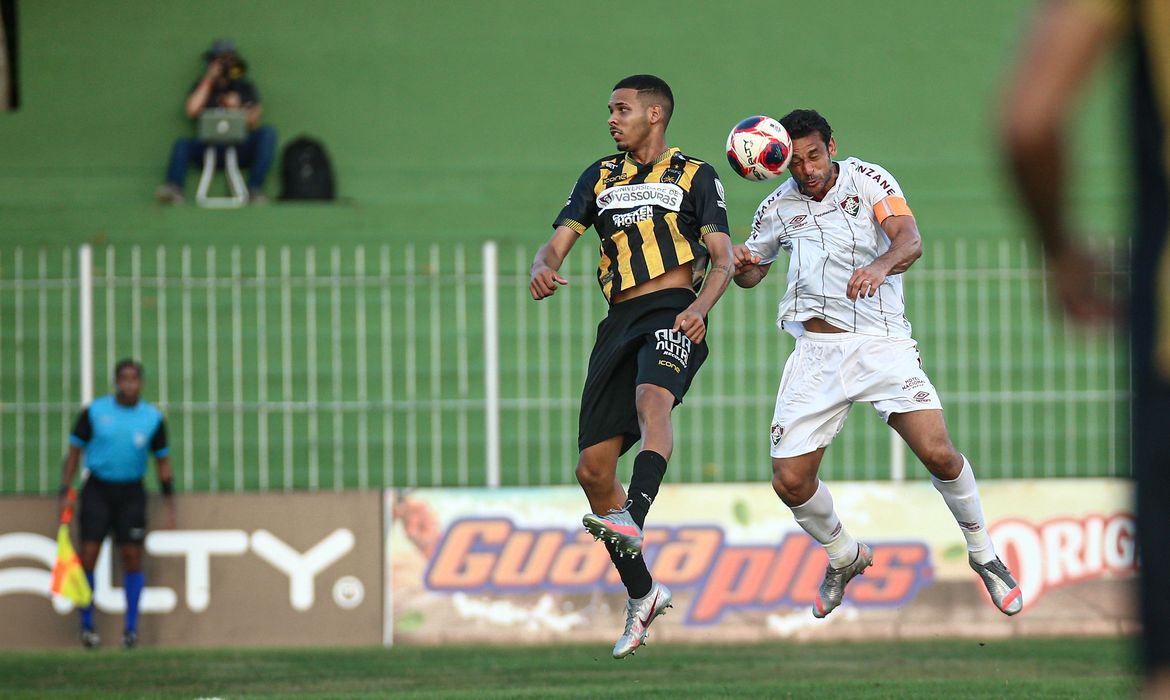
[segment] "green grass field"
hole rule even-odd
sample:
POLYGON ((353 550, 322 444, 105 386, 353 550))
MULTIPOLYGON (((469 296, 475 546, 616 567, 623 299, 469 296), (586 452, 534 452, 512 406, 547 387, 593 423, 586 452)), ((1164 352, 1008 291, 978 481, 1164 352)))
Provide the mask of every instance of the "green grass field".
POLYGON ((0 689, 4 698, 203 698, 286 697, 309 698, 652 698, 1007 698, 1121 698, 1135 696, 1139 686, 1131 639, 935 640, 856 643, 770 643, 746 645, 651 645, 634 657, 614 662, 604 645, 529 646, 514 648, 460 646, 380 649, 232 650, 180 650, 8 652, 0 655, 0 689))

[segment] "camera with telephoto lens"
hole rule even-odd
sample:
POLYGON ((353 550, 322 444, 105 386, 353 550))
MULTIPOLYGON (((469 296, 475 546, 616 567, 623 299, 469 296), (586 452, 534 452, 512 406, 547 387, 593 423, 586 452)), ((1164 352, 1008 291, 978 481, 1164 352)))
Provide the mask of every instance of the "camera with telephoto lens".
POLYGON ((230 54, 225 54, 217 57, 211 60, 220 62, 222 69, 222 75, 230 80, 235 80, 241 77, 246 73, 247 67, 245 62, 237 56, 230 54))

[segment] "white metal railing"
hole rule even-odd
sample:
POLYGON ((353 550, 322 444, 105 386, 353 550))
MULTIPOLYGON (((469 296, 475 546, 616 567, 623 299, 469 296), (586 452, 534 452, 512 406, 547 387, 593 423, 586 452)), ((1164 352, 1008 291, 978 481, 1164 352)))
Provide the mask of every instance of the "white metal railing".
MULTIPOLYGON (((208 247, 0 249, 0 493, 51 491, 73 417, 92 394, 109 392, 109 374, 117 358, 134 355, 147 365, 147 396, 166 410, 180 487, 211 490, 368 488, 386 486, 572 483, 578 401, 595 327, 606 311, 593 277, 595 251, 583 244, 561 270, 571 283, 540 304, 528 298, 527 273, 533 247, 484 246, 208 247)), ((1127 475, 1125 349, 1114 332, 1085 333, 1048 314, 1041 272, 1032 266, 1023 243, 1012 241, 936 241, 906 277, 908 307, 927 370, 941 392, 954 441, 988 477, 1127 475)), ((668 481, 767 480, 767 435, 776 385, 792 341, 772 324, 783 275, 752 290, 730 289, 711 315, 709 359, 676 417, 676 446, 668 481)), ((918 478, 924 473, 868 407, 858 406, 825 458, 824 476, 839 479, 918 478)))

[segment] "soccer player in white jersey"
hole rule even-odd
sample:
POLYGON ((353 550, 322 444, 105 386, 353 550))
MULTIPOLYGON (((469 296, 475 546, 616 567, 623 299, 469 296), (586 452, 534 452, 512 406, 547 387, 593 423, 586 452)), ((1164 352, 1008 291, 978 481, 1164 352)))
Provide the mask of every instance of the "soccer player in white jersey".
POLYGON ((825 547, 830 562, 813 607, 815 617, 824 617, 841 604, 846 584, 873 563, 872 549, 854 538, 838 518, 828 487, 817 478, 825 450, 840 430, 853 403, 869 402, 923 462, 966 539, 971 568, 981 577, 997 609, 1011 616, 1024 607, 1018 584, 996 554, 986 528, 972 465, 951 443, 937 393, 923 369, 905 312, 901 276, 922 255, 922 242, 915 220, 897 181, 882 167, 853 158, 837 161, 835 140, 829 123, 815 110, 795 110, 780 120, 794 140, 789 179, 768 196, 757 209, 747 244, 734 246, 737 285, 752 288, 763 279, 782 248, 789 256, 787 288, 779 305, 778 324, 798 339, 783 371, 770 432, 774 491, 793 513, 799 525, 825 547))

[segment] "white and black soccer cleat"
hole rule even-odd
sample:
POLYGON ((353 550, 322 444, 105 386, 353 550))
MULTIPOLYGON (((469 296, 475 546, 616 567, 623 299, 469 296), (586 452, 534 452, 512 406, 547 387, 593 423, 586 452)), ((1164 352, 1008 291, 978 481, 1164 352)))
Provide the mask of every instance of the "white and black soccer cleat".
POLYGON ((647 595, 640 599, 628 599, 627 604, 627 613, 624 631, 615 644, 612 654, 614 659, 620 659, 632 654, 639 648, 647 643, 648 628, 656 617, 663 614, 667 608, 672 607, 672 594, 666 586, 655 582, 647 595))

